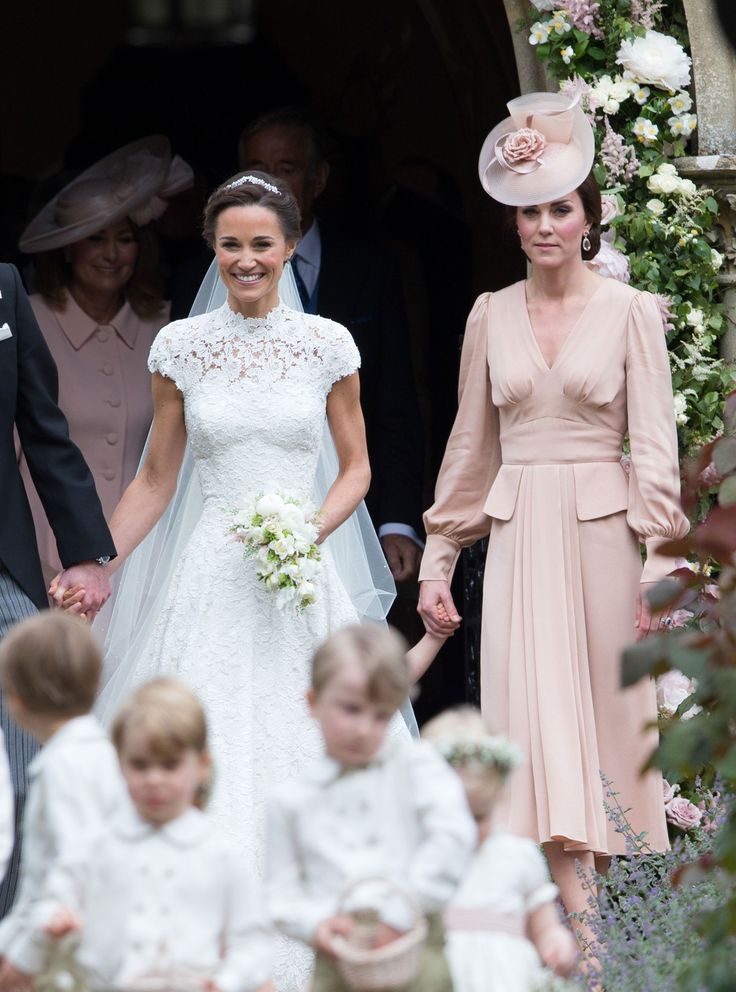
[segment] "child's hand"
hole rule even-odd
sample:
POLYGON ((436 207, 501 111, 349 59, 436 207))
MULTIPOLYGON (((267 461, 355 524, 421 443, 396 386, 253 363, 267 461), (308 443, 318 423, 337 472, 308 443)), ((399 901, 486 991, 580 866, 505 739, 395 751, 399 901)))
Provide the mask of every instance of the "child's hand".
POLYGON ((56 911, 48 924, 44 927, 44 931, 53 938, 58 940, 71 933, 78 932, 82 927, 82 922, 76 913, 73 910, 63 907, 56 911))
POLYGON ((34 983, 33 976, 19 970, 6 958, 2 958, 2 962, 0 965, 0 992, 34 992, 35 987, 34 983))
POLYGON ((450 624, 450 618, 444 605, 442 602, 438 602, 435 607, 435 613, 438 619, 443 624, 450 624))
POLYGON ((572 934, 561 924, 557 924, 542 932, 537 939, 537 949, 544 963, 558 975, 563 976, 567 975, 572 971, 577 957, 578 945, 572 934))
POLYGON ((378 922, 372 944, 373 949, 377 949, 385 946, 391 943, 403 935, 403 932, 398 930, 386 923, 378 922))
POLYGON ((334 937, 339 936, 348 937, 352 932, 355 926, 355 922, 352 917, 346 914, 341 914, 329 918, 321 922, 316 928, 314 942, 314 946, 316 950, 330 957, 335 957, 333 942, 334 937))

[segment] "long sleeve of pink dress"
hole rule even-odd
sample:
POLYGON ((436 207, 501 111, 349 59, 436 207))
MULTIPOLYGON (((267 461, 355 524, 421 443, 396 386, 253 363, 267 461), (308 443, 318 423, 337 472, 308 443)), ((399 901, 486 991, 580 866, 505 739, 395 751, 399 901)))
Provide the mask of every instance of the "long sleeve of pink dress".
POLYGON ((613 280, 602 281, 567 335, 552 367, 542 357, 529 319, 523 282, 479 298, 469 318, 461 369, 459 410, 438 479, 435 504, 424 514, 428 538, 420 579, 450 578, 460 549, 489 534, 484 586, 481 689, 483 711, 493 730, 507 734, 525 749, 528 761, 515 776, 499 826, 541 841, 559 840, 569 849, 622 854, 625 843, 606 820, 601 772, 613 784, 637 831, 646 830, 653 847, 667 846, 660 778, 653 772, 640 779, 639 770, 656 743, 656 734, 642 728, 657 717, 654 685, 646 681, 624 691, 620 687, 620 654, 634 639, 638 582, 660 578, 672 568, 671 561, 655 553, 660 541, 685 535, 688 525, 679 503, 679 478, 672 389, 662 323, 654 298, 613 280), (629 478, 620 463, 626 434, 632 447, 629 478), (639 541, 647 543, 648 561, 642 572, 639 541))

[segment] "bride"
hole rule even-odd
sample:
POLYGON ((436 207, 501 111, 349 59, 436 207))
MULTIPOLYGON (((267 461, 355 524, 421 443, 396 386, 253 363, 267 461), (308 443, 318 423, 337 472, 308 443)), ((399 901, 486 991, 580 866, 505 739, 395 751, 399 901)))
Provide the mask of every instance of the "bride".
MULTIPOLYGON (((227 300, 217 309, 167 325, 158 335, 149 355, 155 414, 144 461, 111 517, 110 526, 119 557, 109 566, 116 569, 143 542, 125 569, 106 635, 106 682, 99 708, 105 720, 132 686, 157 674, 176 674, 197 692, 207 708, 216 776, 209 809, 239 843, 256 874, 262 873, 264 798, 274 785, 296 776, 321 748, 305 704, 310 655, 330 631, 375 613, 387 594, 356 578, 361 568, 354 539, 340 552, 340 534, 323 546, 314 602, 302 612, 283 612, 229 531, 238 510, 258 495, 280 491, 307 502, 323 476, 318 543, 356 527, 354 514, 367 490, 370 474, 359 395, 359 353, 347 330, 330 320, 294 310, 279 301, 279 282, 299 236, 299 210, 287 187, 266 174, 254 172, 231 179, 212 193, 204 212, 204 235, 211 244, 227 300), (329 449, 337 455, 330 478, 329 449), (194 468, 184 455, 191 448, 194 468), (354 586, 349 596, 343 577, 354 586)), ((285 949, 276 967, 278 988, 297 988, 305 973, 292 948, 285 949)), ((58 602, 65 594, 62 572, 52 589, 58 602)), ((65 605, 74 609, 74 589, 66 591, 65 605)))

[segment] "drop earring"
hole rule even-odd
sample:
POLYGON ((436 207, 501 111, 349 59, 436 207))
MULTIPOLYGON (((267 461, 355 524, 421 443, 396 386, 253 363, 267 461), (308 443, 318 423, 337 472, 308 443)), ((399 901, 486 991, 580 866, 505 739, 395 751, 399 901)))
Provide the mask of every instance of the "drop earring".
POLYGON ((582 241, 582 248, 587 254, 591 249, 591 243, 589 238, 587 230, 584 234, 582 241))

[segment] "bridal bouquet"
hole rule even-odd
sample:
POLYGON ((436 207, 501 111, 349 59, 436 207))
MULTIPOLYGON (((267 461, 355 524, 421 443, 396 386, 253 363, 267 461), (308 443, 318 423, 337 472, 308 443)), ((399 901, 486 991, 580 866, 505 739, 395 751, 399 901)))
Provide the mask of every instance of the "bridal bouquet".
POLYGON ((256 574, 269 591, 275 592, 277 604, 281 610, 292 607, 301 612, 315 601, 316 589, 314 582, 321 566, 319 549, 316 542, 319 533, 317 513, 314 506, 280 492, 261 494, 236 515, 229 532, 244 546, 245 556, 256 560, 256 574))

